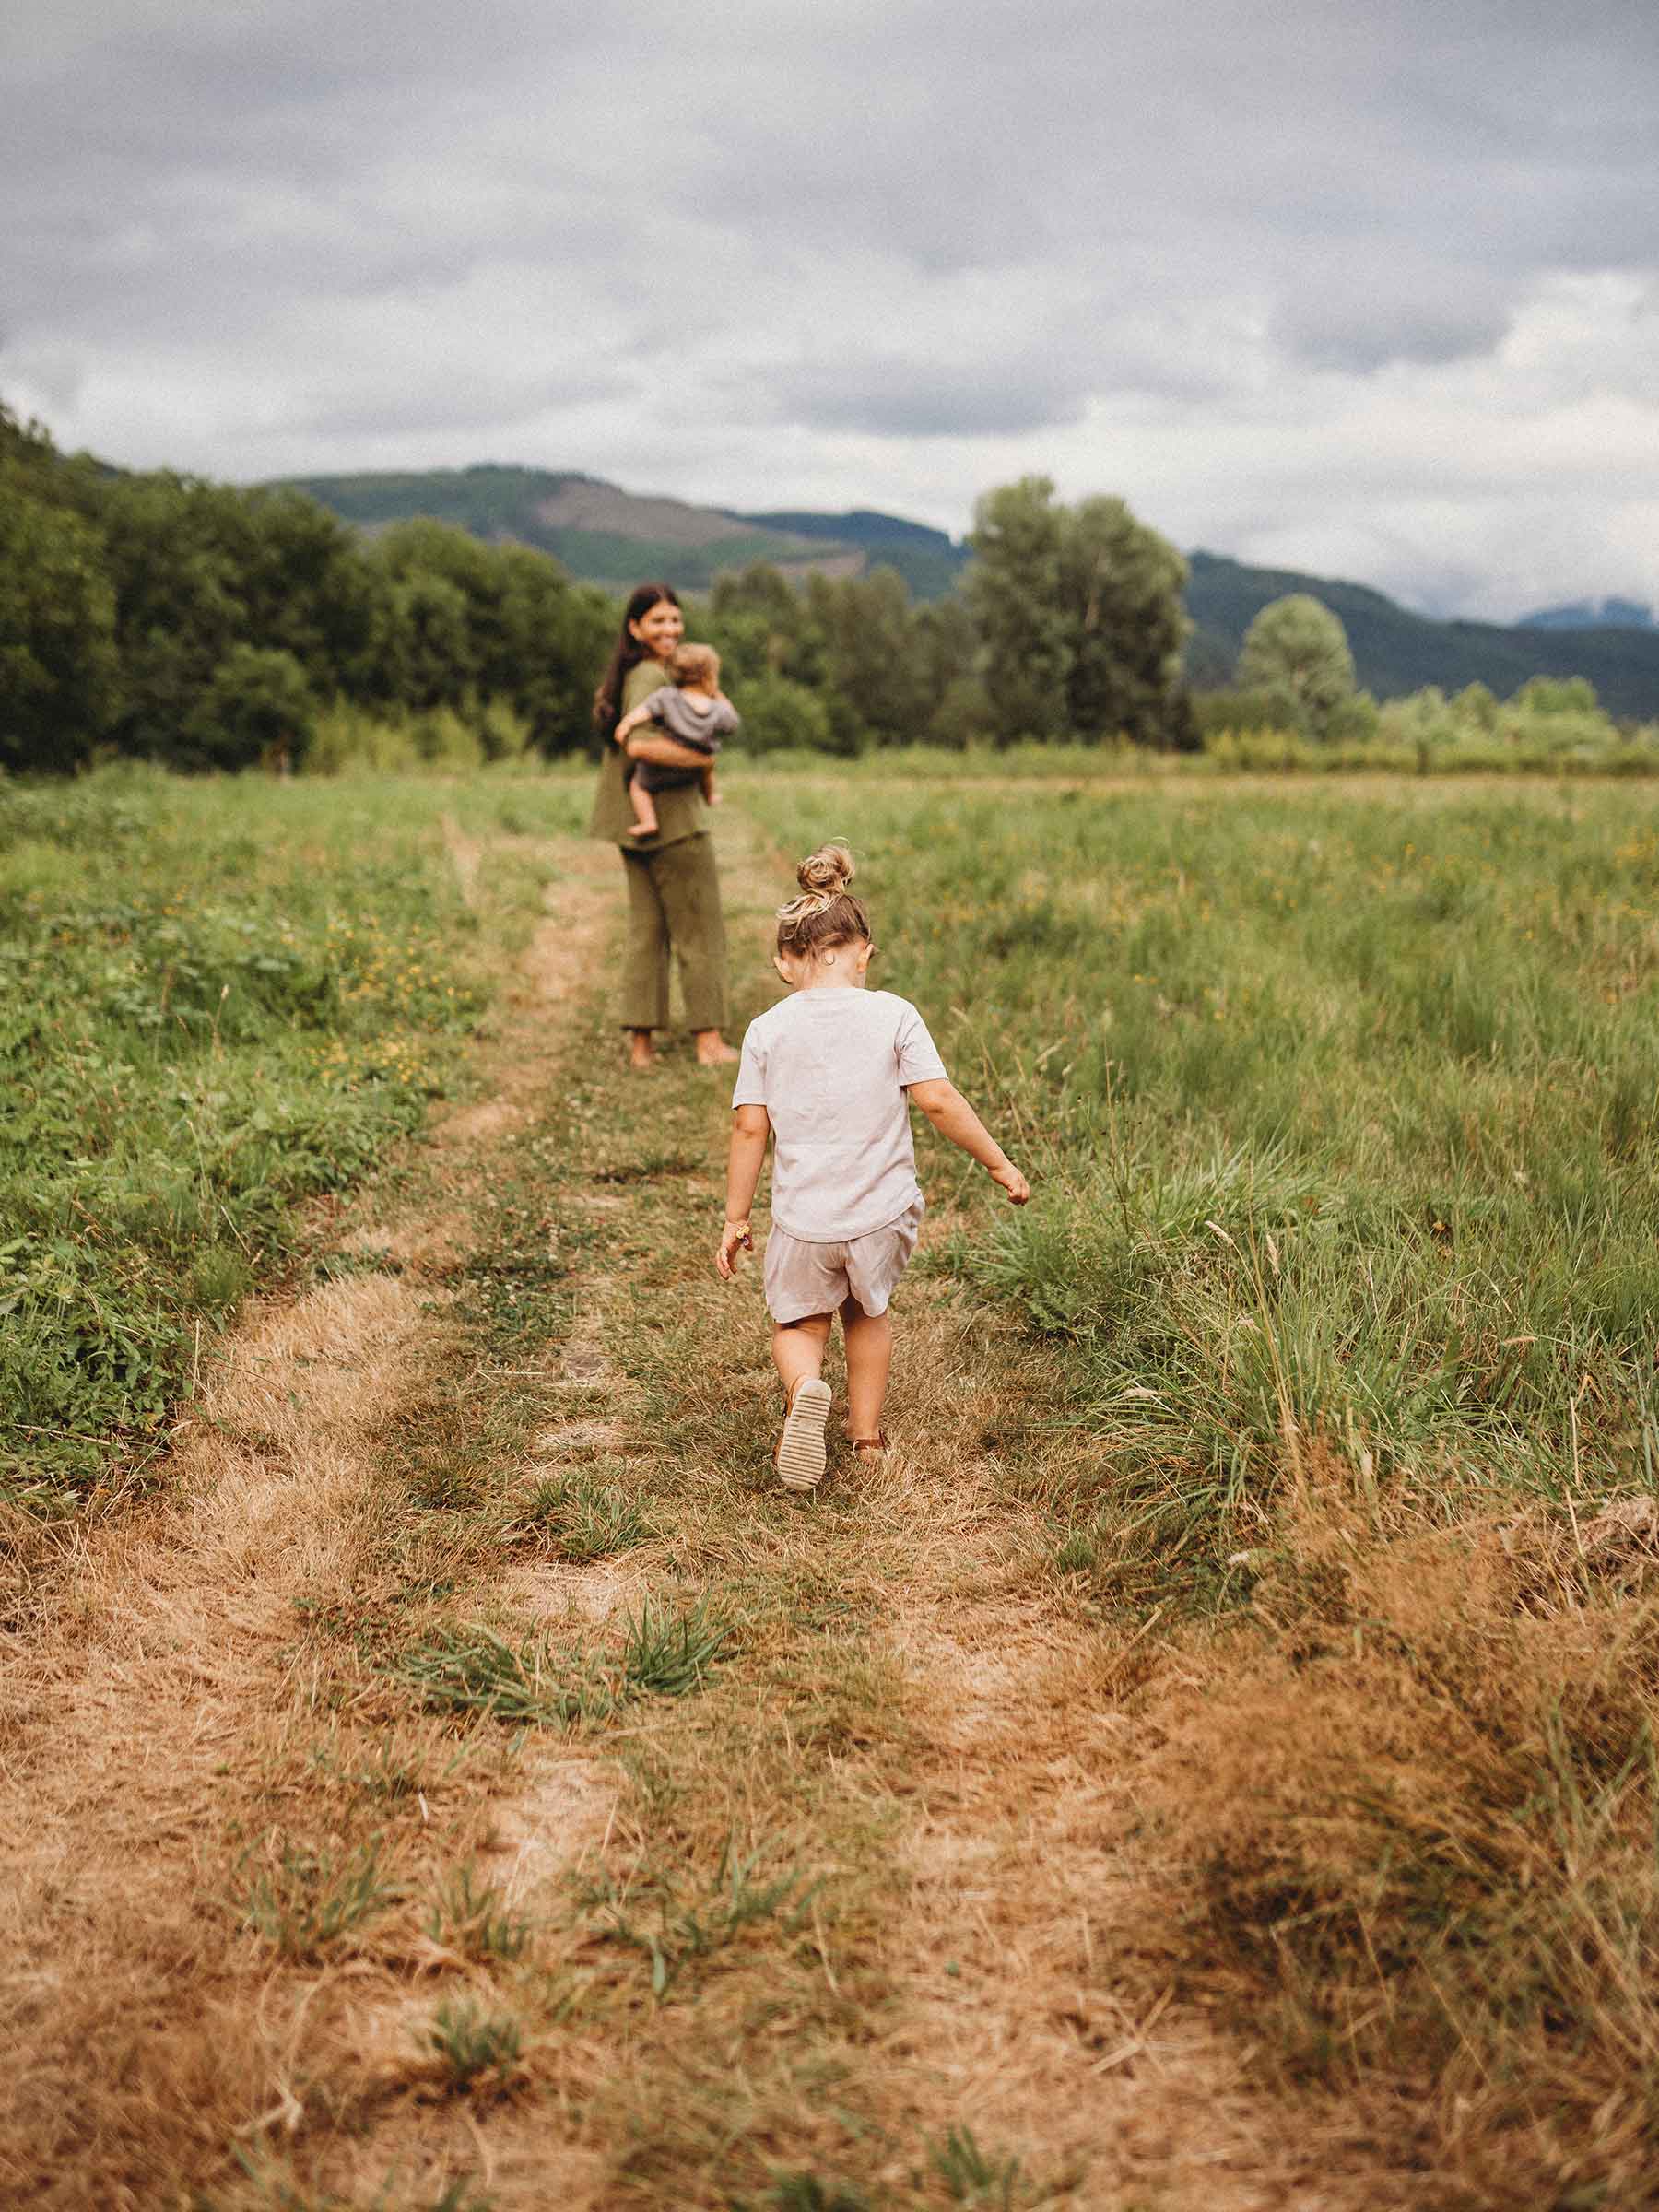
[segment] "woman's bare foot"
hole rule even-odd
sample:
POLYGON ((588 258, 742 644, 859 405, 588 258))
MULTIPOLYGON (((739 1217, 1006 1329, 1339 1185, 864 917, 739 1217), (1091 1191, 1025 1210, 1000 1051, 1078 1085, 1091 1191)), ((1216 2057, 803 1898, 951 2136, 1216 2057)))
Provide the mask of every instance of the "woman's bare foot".
POLYGON ((629 1065, 635 1070, 649 1068, 654 1065, 655 1053, 651 1031, 647 1030, 635 1030, 629 1032, 630 1039, 629 1065))
POLYGON ((711 1066, 737 1062, 740 1056, 737 1051, 724 1041, 719 1030, 715 1029, 695 1032, 695 1055, 699 1065, 711 1066))

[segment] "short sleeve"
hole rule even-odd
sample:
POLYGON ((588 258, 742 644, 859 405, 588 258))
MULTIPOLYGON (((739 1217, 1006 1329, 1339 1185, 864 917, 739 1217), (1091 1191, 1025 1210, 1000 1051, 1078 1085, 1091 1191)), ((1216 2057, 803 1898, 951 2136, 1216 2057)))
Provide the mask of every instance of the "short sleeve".
POLYGON ((621 712, 625 714, 644 703, 646 700, 658 691, 669 688, 665 685, 665 670, 661 663, 653 659, 641 659, 631 667, 625 677, 620 704, 621 712))
POLYGON ((671 687, 660 687, 641 702, 643 710, 653 720, 660 724, 666 720, 667 704, 673 694, 671 687))
POLYGON ((711 734, 728 736, 739 727, 739 716, 729 701, 722 698, 712 710, 710 719, 711 734))
POLYGON ((895 1048, 900 1086, 903 1088, 923 1081, 947 1079, 947 1071, 924 1022, 915 1007, 904 1002, 895 1034, 895 1048))
POLYGON ((747 1105, 765 1106, 767 1102, 764 1046, 757 1033, 758 1024, 751 1023, 744 1037, 732 1102, 733 1110, 747 1105))

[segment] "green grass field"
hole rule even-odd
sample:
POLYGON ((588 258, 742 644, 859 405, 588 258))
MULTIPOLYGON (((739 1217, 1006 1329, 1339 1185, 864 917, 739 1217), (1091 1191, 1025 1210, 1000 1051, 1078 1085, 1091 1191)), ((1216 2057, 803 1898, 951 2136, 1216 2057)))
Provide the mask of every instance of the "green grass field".
MULTIPOLYGON (((1230 2174, 1270 2156, 1292 2202, 1443 2211, 1636 2203, 1659 2155, 1659 815, 1636 785, 993 776, 746 768, 721 830, 742 1015, 773 995, 761 940, 792 858, 836 833, 853 843, 879 948, 874 977, 924 1008, 953 1075, 1036 1184, 1026 1212, 999 1208, 961 1154, 919 1146, 934 1231, 900 1305, 895 1467, 785 1507, 766 1467, 773 1394, 755 1285, 712 1287, 724 1102, 681 1053, 643 1081, 622 1072, 604 1007, 618 893, 608 859, 576 847, 588 776, 206 783, 103 775, 64 789, 0 788, 0 930, 8 1113, 0 1164, 2 1466, 29 1512, 99 1521, 142 1473, 167 1500, 169 1418, 203 1387, 192 1451, 224 1450, 222 1553, 166 1537, 204 1579, 256 1556, 267 1625, 203 1632, 234 1655, 201 1749, 193 1849, 218 1949, 181 1935, 177 1987, 217 1987, 240 2066, 204 2109, 103 2069, 86 2171, 193 2177, 224 2212, 452 2201, 377 2177, 504 2161, 477 2204, 535 2205, 553 2140, 597 2161, 599 2202, 861 2209, 1160 2200, 1089 2195, 1088 2111, 1141 2082, 1204 2188, 1214 2081, 1249 2100, 1230 2174), (557 1784, 593 1818, 579 1878, 512 1891, 491 1823, 557 1784), (302 2126, 277 2128, 262 2019, 288 2002, 302 2126), (477 1135, 418 1148, 432 1098, 493 1081, 477 1135), (556 918, 538 998, 500 993, 550 884, 556 918), (294 1288, 267 1335, 218 1335, 253 1287, 294 1288), (354 1240, 341 1239, 334 1195, 370 1179, 354 1240), (267 1521, 237 1504, 246 1465, 271 1486, 267 1521), (288 1548, 290 1487, 309 1465, 305 1537, 288 1548), (1238 2055, 1216 2077, 1194 2022, 1238 2055)), ((135 1599, 118 1542, 40 1632, 44 1683, 96 1621, 118 1655, 135 1599)), ((126 2005, 57 2023, 66 2082, 126 2005)), ((144 2002, 159 1971, 142 1945, 126 1970, 144 2002)), ((144 1649, 190 1631, 163 1604, 144 1649)))
MULTIPOLYGON (((250 1287, 290 1263, 302 1232, 298 1204, 370 1173, 393 1135, 414 1129, 459 1067, 458 1047, 488 1001, 492 981, 474 951, 479 925, 444 843, 503 823, 545 834, 568 827, 577 800, 568 784, 192 782, 122 771, 64 785, 0 785, 0 1491, 37 1511, 60 1511, 90 1487, 124 1483, 143 1465, 209 1330, 250 1287)), ((481 897, 524 935, 540 882, 529 862, 482 887, 481 897)))
POLYGON ((1659 1378, 1653 1371, 1659 1277, 1659 809, 1618 791, 1361 788, 982 792, 973 785, 839 790, 821 774, 746 788, 745 797, 785 850, 806 849, 830 828, 853 836, 877 920, 880 978, 930 1014, 948 1064, 1043 1180, 1039 1202, 993 1241, 954 1249, 948 1265, 981 1290, 1011 1301, 1052 1349, 1070 1404, 1112 1443, 1110 1486, 1120 1501, 1125 1473, 1145 1498, 1148 1588, 1164 1594, 1176 1559, 1188 1561, 1194 1591, 1218 1592, 1227 1555, 1249 1546, 1286 1423, 1335 1439, 1431 1504, 1492 1487, 1547 1498, 1659 1474, 1659 1378))

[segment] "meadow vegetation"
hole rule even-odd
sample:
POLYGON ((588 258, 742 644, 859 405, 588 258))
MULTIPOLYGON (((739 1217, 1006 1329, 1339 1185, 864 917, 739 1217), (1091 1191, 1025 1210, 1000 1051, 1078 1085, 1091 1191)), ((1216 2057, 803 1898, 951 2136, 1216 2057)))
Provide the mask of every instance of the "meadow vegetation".
MULTIPOLYGON (((1026 1213, 991 1209, 977 1170, 919 1134, 933 1231, 905 1300, 889 1468, 840 1472, 807 1507, 781 1503, 766 1460, 774 1399, 754 1279, 710 1304, 724 1096, 675 1053, 643 1084, 610 1055, 593 903, 615 864, 572 846, 586 776, 0 787, 6 929, 30 982, 8 1051, 48 1140, 8 1155, 5 1201, 26 1223, 34 1370, 89 1394, 11 1445, 37 1508, 60 1510, 162 1433, 108 1358, 41 1365, 67 1312, 161 1316, 131 1357, 160 1410, 248 1283, 289 1275, 305 1359, 280 1369, 259 1336, 206 1389, 196 1431, 269 1468, 284 1531, 311 1422, 339 1447, 325 1335, 351 1312, 401 1313, 410 1350, 368 1361, 347 1484, 324 1454, 317 1530, 263 1570, 262 1704, 227 1749, 205 1736, 194 1836, 224 2063, 186 2115, 171 2073, 105 2067, 85 2105, 23 2085, 61 2171, 191 2183, 215 2212, 453 2201, 877 2208, 1261 2201, 1253 2158, 1298 2202, 1453 2212, 1641 2203, 1655 2160, 1659 1618, 1658 826, 1627 789, 1594 782, 1121 773, 1053 747, 945 773, 938 755, 739 765, 723 828, 740 1021, 771 995, 761 944, 786 855, 846 833, 880 944, 873 978, 923 1006, 953 1074, 1036 1184, 1026 1213), (570 871, 548 997, 497 1046, 521 1088, 477 1160, 411 1143, 534 907, 570 871), (1242 2056, 1254 2117, 1230 2126, 1202 2021, 1242 2056), (370 1174, 354 1229, 300 1200, 370 1174), (397 1230, 408 1212, 464 1216, 447 1243, 397 1230), (1153 2115, 1146 2152, 1118 2128, 1119 2093, 1153 2115), (88 1270, 59 1302, 40 1258, 88 1270)), ((64 2081, 115 2030, 67 2041, 64 2081)))
MULTIPOLYGON (((88 1489, 121 1488, 156 1459, 170 1407, 197 1369, 203 1339, 253 1285, 295 1265, 308 1245, 302 1201, 338 1191, 374 1168, 393 1136, 418 1129, 488 1003, 493 983, 468 954, 476 924, 444 841, 501 818, 565 827, 574 801, 553 786, 191 782, 128 768, 60 784, 0 782, 0 1073, 7 1100, 0 1144, 0 1490, 37 1513, 68 1510, 88 1489)), ((519 905, 522 932, 540 888, 536 861, 499 871, 490 895, 519 905)))

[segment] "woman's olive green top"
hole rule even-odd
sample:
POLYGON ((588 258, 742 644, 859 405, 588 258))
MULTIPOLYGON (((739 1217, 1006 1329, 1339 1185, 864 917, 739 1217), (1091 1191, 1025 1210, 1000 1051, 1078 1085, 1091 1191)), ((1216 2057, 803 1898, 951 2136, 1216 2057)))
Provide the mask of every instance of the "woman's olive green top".
MULTIPOLYGON (((653 794, 660 827, 655 836, 637 839, 629 835, 634 818, 627 790, 627 759, 622 750, 607 738, 589 828, 590 836, 622 845, 626 850, 652 852, 710 830, 709 810, 700 783, 653 794)), ((665 665, 655 659, 638 662, 624 679, 619 720, 670 680, 665 665)))

